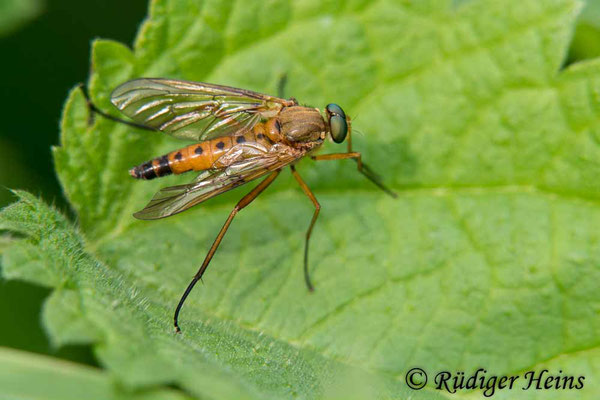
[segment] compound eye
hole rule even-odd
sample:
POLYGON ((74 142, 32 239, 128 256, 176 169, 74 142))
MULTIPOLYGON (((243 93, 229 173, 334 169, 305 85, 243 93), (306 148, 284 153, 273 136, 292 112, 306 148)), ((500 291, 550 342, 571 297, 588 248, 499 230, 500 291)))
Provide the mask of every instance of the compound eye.
POLYGON ((332 138, 335 143, 341 143, 345 140, 347 133, 348 128, 346 119, 338 115, 332 114, 329 121, 331 134, 332 138))
POLYGON ((326 106, 326 108, 328 115, 338 115, 342 117, 344 119, 346 119, 346 116, 344 112, 340 106, 336 104, 332 103, 326 106))
POLYGON ((344 141, 347 134, 348 128, 346 116, 344 112, 340 106, 336 104, 332 103, 326 106, 326 110, 329 120, 331 134, 332 138, 336 143, 340 143, 344 141))

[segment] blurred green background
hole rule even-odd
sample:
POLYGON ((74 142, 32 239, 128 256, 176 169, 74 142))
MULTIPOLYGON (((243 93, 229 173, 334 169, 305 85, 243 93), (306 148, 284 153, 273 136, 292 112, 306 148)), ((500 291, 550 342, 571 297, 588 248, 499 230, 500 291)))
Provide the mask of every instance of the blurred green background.
MULTIPOLYGON (((129 44, 133 42, 137 28, 147 13, 147 0, 90 0, 86 1, 72 0, 0 0, 0 43, 2 87, 1 105, 3 120, 0 131, 0 207, 9 204, 13 198, 7 188, 25 189, 56 205, 66 213, 70 213, 55 175, 49 147, 58 144, 59 124, 62 104, 70 88, 87 79, 91 40, 98 37, 114 39, 129 44)), ((0 332, 0 345, 41 353, 93 364, 94 359, 88 346, 55 349, 47 340, 39 320, 40 310, 49 290, 18 282, 0 280, 0 319, 3 323, 0 332)), ((600 0, 590 0, 580 17, 568 58, 567 63, 600 56, 600 0)))

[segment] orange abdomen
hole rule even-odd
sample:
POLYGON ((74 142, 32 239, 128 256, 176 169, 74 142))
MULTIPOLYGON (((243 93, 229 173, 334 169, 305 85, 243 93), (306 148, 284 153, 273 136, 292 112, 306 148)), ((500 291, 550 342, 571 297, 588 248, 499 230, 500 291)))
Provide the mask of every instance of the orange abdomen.
POLYGON ((139 179, 152 179, 172 174, 179 174, 190 171, 201 171, 211 168, 218 159, 235 145, 247 142, 252 143, 257 143, 265 146, 269 146, 274 142, 279 141, 279 124, 276 117, 264 123, 259 123, 251 130, 242 135, 220 137, 190 145, 144 163, 131 169, 130 175, 139 179))

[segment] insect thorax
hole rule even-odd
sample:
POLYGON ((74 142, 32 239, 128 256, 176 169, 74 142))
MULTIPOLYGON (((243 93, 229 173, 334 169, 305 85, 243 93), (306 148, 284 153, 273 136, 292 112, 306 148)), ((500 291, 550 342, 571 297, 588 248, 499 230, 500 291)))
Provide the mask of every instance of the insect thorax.
POLYGON ((300 106, 285 107, 279 114, 278 118, 281 128, 281 132, 286 139, 292 142, 306 142, 317 141, 321 139, 322 133, 327 131, 327 126, 321 114, 318 109, 300 106))

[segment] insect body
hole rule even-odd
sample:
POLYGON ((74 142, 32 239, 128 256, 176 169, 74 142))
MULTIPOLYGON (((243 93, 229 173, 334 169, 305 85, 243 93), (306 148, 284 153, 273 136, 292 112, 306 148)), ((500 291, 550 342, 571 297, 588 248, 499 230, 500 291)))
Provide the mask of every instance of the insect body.
MULTIPOLYGON (((273 131, 269 136, 265 135, 265 129, 264 124, 259 123, 251 130, 239 135, 221 137, 190 145, 144 163, 130 170, 130 174, 135 178, 152 179, 172 174, 179 174, 191 171, 201 171, 210 169, 218 160, 235 146, 241 144, 259 148, 264 151, 269 151, 274 143, 273 139, 275 135, 279 135, 279 131, 275 131, 275 124, 270 124, 273 131)), ((223 163, 224 159, 219 162, 223 163)))
POLYGON ((252 128, 235 135, 220 137, 184 147, 130 169, 130 173, 134 178, 149 179, 174 174, 179 174, 191 171, 204 171, 216 166, 225 167, 236 161, 234 157, 228 157, 224 155, 244 150, 248 152, 253 149, 264 152, 271 152, 277 149, 272 146, 276 143, 302 144, 298 147, 307 147, 306 140, 312 142, 308 147, 320 146, 325 138, 326 128, 323 118, 317 109, 298 106, 294 106, 283 109, 280 114, 264 122, 259 122, 252 128))
POLYGON ((360 153, 352 151, 350 119, 338 105, 329 103, 324 110, 301 106, 293 99, 288 100, 246 90, 212 84, 163 79, 144 79, 126 82, 115 89, 111 97, 112 103, 135 122, 125 121, 105 113, 89 103, 92 110, 110 119, 145 129, 160 131, 182 139, 192 139, 195 143, 153 159, 131 169, 130 173, 134 178, 149 179, 192 171, 200 172, 191 184, 162 188, 142 210, 133 215, 140 219, 156 219, 176 214, 217 195, 260 177, 267 177, 237 203, 216 238, 198 271, 188 286, 177 306, 174 317, 174 326, 179 332, 178 315, 185 300, 208 266, 235 215, 254 200, 278 175, 283 167, 289 166, 296 180, 316 208, 306 234, 304 258, 304 277, 309 290, 313 289, 308 272, 308 243, 320 209, 318 201, 294 168, 295 162, 309 155, 314 160, 354 159, 361 173, 389 194, 395 196, 362 161, 360 153), (338 144, 347 140, 348 151, 343 153, 312 155, 328 137, 338 144))

